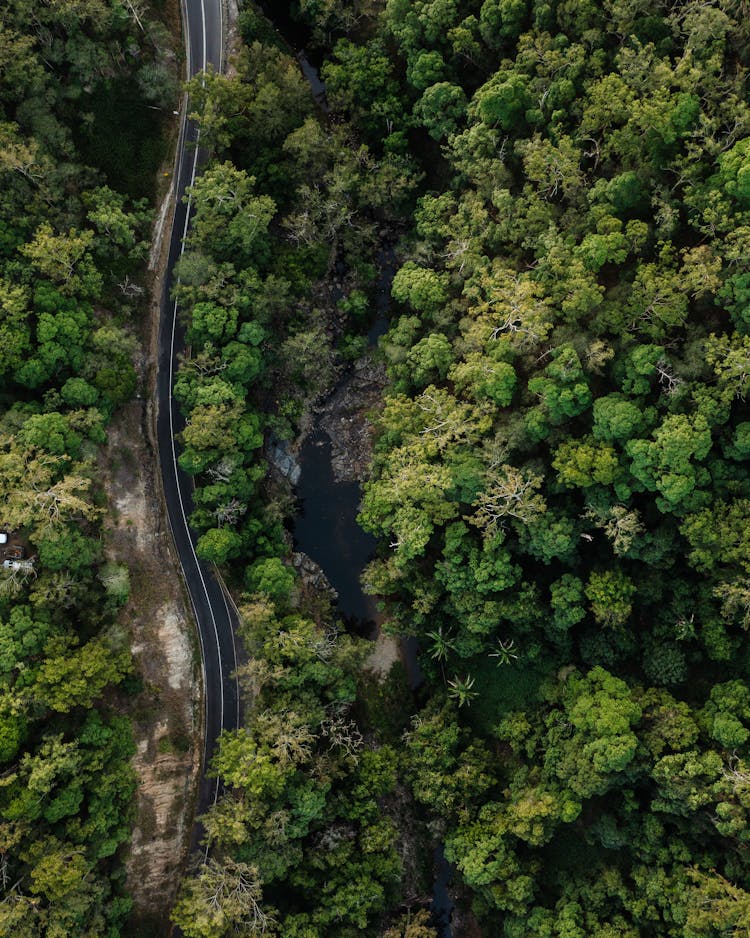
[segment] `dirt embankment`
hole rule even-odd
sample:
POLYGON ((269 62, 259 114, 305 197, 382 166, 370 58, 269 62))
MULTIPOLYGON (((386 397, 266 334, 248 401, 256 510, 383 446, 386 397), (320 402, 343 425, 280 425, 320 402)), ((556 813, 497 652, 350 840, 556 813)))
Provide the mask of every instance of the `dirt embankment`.
POLYGON ((103 460, 111 510, 107 525, 106 546, 108 557, 129 567, 132 593, 122 617, 129 632, 136 671, 143 685, 130 708, 137 750, 133 761, 138 779, 133 836, 126 864, 129 892, 134 899, 133 935, 164 934, 189 841, 200 750, 200 692, 199 667, 193 645, 191 621, 162 510, 156 478, 158 468, 149 437, 151 401, 138 400, 124 407, 109 429, 109 443, 103 460))
MULTIPOLYGON (((118 411, 108 430, 108 442, 100 461, 100 473, 107 492, 109 509, 105 543, 108 557, 129 567, 131 586, 130 599, 121 616, 129 634, 136 672, 143 684, 139 694, 128 702, 137 750, 133 761, 138 780, 132 840, 126 862, 127 890, 135 903, 128 933, 136 938, 165 935, 189 845, 199 773, 202 735, 200 664, 192 615, 172 543, 162 499, 154 429, 155 387, 159 310, 174 205, 170 193, 165 193, 154 227, 148 290, 151 298, 140 323, 137 368, 140 392, 137 398, 118 411)), ((162 190, 171 183, 172 166, 166 166, 160 180, 162 190)))

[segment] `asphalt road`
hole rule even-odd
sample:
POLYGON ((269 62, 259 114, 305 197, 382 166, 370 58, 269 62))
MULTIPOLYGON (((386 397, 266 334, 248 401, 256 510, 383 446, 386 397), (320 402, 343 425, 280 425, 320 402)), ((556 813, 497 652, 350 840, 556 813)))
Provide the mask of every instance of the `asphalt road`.
MULTIPOLYGON (((185 424, 171 392, 178 362, 176 357, 184 348, 184 328, 180 325, 177 305, 168 295, 175 263, 181 255, 193 208, 182 201, 185 191, 199 173, 208 155, 197 146, 198 132, 195 125, 186 121, 183 113, 175 181, 176 208, 171 235, 167 271, 161 303, 159 338, 157 435, 164 492, 169 522, 193 608, 200 640, 204 680, 205 730, 201 779, 196 810, 199 815, 218 799, 219 783, 205 775, 221 730, 238 728, 240 718, 238 685, 232 675, 237 665, 234 631, 236 613, 225 595, 212 565, 199 561, 195 552, 196 536, 189 526, 188 519, 192 510, 192 479, 180 469, 178 463, 179 447, 175 438, 185 424)), ((200 73, 210 64, 220 71, 223 64, 223 19, 222 0, 182 0, 184 31, 190 77, 200 73)), ((194 828, 192 848, 196 848, 201 835, 200 826, 194 828)))

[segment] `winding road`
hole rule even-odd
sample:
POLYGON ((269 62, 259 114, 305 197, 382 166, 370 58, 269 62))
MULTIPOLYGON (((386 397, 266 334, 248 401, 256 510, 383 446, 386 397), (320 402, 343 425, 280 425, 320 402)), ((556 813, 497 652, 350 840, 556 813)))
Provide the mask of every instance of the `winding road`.
MULTIPOLYGON (((192 212, 191 203, 182 201, 186 188, 194 182, 208 155, 199 146, 198 128, 187 120, 185 107, 182 113, 174 187, 176 204, 160 311, 158 376, 157 381, 157 436, 164 493, 169 523, 193 609, 201 645, 204 691, 204 744, 201 778, 196 813, 201 815, 219 797, 219 783, 205 775, 221 731, 238 728, 240 720, 239 688, 233 674, 237 666, 234 632, 236 613, 222 586, 214 567, 197 559, 195 550, 196 536, 189 526, 188 519, 192 510, 193 479, 181 470, 178 463, 178 445, 174 437, 184 427, 184 420, 172 395, 173 380, 178 364, 177 356, 184 348, 184 329, 179 322, 177 303, 170 299, 169 291, 175 264, 181 255, 192 212)), ((223 0, 182 0, 183 25, 189 77, 200 74, 210 65, 220 71, 223 65, 223 0)), ((201 835, 200 828, 194 827, 192 846, 195 850, 201 835)))

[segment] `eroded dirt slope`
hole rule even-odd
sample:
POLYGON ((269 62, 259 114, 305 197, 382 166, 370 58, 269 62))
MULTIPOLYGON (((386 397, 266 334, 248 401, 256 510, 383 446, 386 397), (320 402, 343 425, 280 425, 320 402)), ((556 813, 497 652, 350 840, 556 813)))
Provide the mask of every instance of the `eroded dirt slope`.
POLYGON ((131 708, 137 748, 134 764, 138 777, 135 826, 127 866, 129 891, 134 899, 136 921, 166 924, 189 840, 200 747, 200 698, 199 663, 194 652, 192 625, 161 508, 157 485, 157 467, 149 433, 150 405, 141 398, 123 408, 112 424, 103 467, 112 508, 107 527, 107 552, 111 558, 130 567, 131 595, 123 614, 142 687, 131 708))

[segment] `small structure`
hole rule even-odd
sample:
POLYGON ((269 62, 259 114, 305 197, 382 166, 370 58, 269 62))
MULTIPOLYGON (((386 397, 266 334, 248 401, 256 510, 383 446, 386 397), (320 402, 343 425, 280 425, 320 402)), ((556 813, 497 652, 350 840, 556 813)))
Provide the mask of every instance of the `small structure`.
POLYGON ((7 559, 3 561, 3 568, 13 571, 32 571, 34 568, 34 562, 30 559, 19 559, 17 560, 7 559))
POLYGON ((8 536, 7 532, 1 531, 0 532, 0 546, 5 546, 8 542, 8 536))

